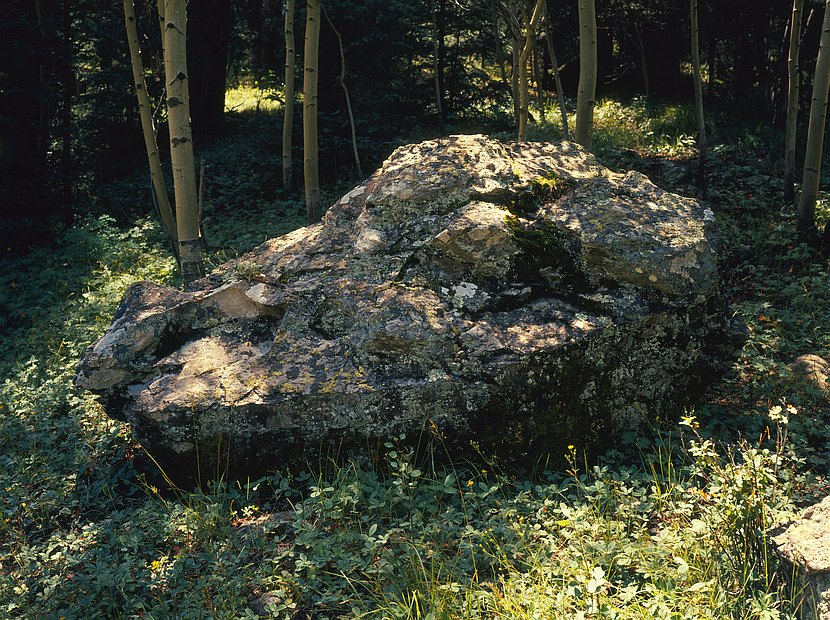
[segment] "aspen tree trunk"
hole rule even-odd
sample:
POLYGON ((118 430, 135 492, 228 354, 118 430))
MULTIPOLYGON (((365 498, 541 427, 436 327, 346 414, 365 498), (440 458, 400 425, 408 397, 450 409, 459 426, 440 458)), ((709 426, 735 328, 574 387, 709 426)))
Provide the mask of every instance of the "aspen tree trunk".
POLYGON ((518 15, 522 10, 518 1, 524 2, 524 0, 499 0, 495 4, 497 11, 504 17, 510 35, 511 57, 510 91, 512 96, 514 124, 518 131, 520 123, 520 77, 521 53, 525 36, 518 15))
POLYGON ((296 56, 295 51, 294 26, 295 0, 285 0, 285 20, 284 24, 285 44, 285 53, 284 98, 284 114, 282 144, 282 170, 283 186, 285 190, 289 190, 293 183, 293 170, 292 161, 293 139, 294 102, 295 94, 295 66, 296 56))
POLYGON ((535 31, 542 16, 544 0, 536 0, 532 15, 528 16, 524 10, 525 24, 524 41, 519 55, 518 64, 519 99, 519 111, 518 142, 523 142, 527 140, 529 105, 528 63, 533 47, 535 36, 535 31))
POLYGON ((534 72, 533 78, 536 85, 537 93, 537 99, 540 112, 540 116, 542 124, 546 123, 546 95, 544 87, 543 68, 540 51, 538 45, 538 41, 534 35, 532 55, 532 64, 534 72))
POLYGON ((346 70, 344 49, 341 35, 334 25, 327 12, 323 9, 323 13, 329 25, 336 36, 340 58, 340 73, 338 78, 338 82, 344 92, 344 96, 350 123, 352 147, 358 178, 363 179, 363 174, 357 144, 356 131, 353 111, 350 97, 350 93, 345 81, 346 70))
POLYGON ((71 223, 72 219, 72 144, 72 92, 75 81, 72 58, 73 40, 71 9, 70 0, 63 0, 62 7, 62 16, 63 42, 65 58, 62 63, 62 95, 61 128, 62 137, 61 152, 62 186, 64 218, 67 223, 71 223))
POLYGON ((445 123, 444 84, 444 0, 433 0, 432 12, 433 14, 433 67, 436 105, 438 116, 439 133, 443 135, 445 131, 445 123))
POLYGON ((318 56, 321 8, 321 0, 307 0, 307 13, 304 52, 304 86, 303 109, 304 141, 304 173, 307 219, 310 224, 319 221, 322 215, 319 179, 319 161, 317 119, 317 108, 318 56))
POLYGON ((784 176, 784 198, 786 202, 793 203, 795 199, 795 161, 796 137, 800 87, 799 78, 799 59, 801 28, 804 0, 794 0, 790 25, 788 61, 788 90, 785 137, 784 176))
POLYGON ((577 113, 575 133, 575 141, 590 151, 592 144, 593 117, 597 76, 597 36, 595 6, 594 0, 578 0, 579 25, 580 31, 579 41, 580 45, 580 75, 577 100, 577 113))
POLYGON ((144 69, 140 54, 140 49, 134 5, 134 0, 123 0, 124 16, 129 47, 133 79, 137 97, 139 113, 148 161, 155 204, 158 208, 161 219, 169 241, 176 255, 178 255, 176 223, 170 203, 161 166, 159 152, 144 75, 144 69))
POLYGON ((690 0, 691 49, 695 98, 695 104, 698 132, 698 138, 697 142, 698 152, 697 188, 699 197, 705 197, 706 193, 705 167, 707 152, 707 142, 703 101, 703 94, 699 50, 698 7, 697 0, 690 0))
POLYGON ((528 56, 525 52, 527 45, 526 41, 520 53, 518 64, 518 77, 519 101, 518 110, 519 114, 517 142, 523 142, 527 141, 528 123, 529 91, 528 66, 527 68, 528 56))
MULTIPOLYGON (((455 29, 453 40, 454 38, 454 43, 453 47, 445 46, 445 56, 449 58, 449 75, 461 75, 464 71, 462 59, 464 57, 464 53, 461 48, 461 34, 460 29, 455 29)), ((463 90, 459 84, 459 80, 447 79, 445 74, 444 82, 445 104, 445 116, 448 110, 454 110, 458 109, 458 105, 459 93, 463 90)))
POLYGON ((520 57, 519 42, 514 39, 511 46, 511 58, 512 62, 511 83, 511 90, 513 103, 514 119, 515 126, 519 129, 520 123, 520 80, 519 75, 520 57))
POLYGON ((529 109, 529 84, 528 65, 530 48, 528 39, 530 30, 529 21, 529 17, 524 4, 524 0, 520 0, 520 12, 524 26, 519 53, 517 70, 518 74, 518 88, 519 102, 518 107, 519 113, 517 142, 523 142, 527 140, 527 132, 529 109))
POLYGON ((162 46, 164 49, 165 25, 165 0, 157 0, 157 13, 159 24, 162 46))
POLYGON ((545 2, 544 7, 545 12, 544 16, 545 32, 545 36, 553 71, 557 94, 557 100, 560 111, 563 131, 563 139, 570 140, 571 138, 568 126, 568 118, 561 81, 558 63, 554 48, 552 33, 553 29, 550 23, 547 2, 545 2))
POLYGON ((810 240, 816 237, 815 204, 819 188, 820 174, 828 96, 828 87, 830 87, 830 0, 826 0, 818 57, 816 63, 803 174, 802 188, 797 210, 797 224, 799 232, 810 240))
POLYGON ((186 54, 186 0, 164 0, 164 62, 167 91, 168 116, 178 238, 179 258, 185 288, 204 275, 202 256, 202 244, 199 225, 195 167, 189 106, 188 72, 186 54))

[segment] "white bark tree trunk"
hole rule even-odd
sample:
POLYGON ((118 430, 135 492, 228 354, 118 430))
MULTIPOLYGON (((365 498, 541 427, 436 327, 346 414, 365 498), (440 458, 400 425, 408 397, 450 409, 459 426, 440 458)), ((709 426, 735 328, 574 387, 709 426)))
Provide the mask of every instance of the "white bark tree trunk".
POLYGON ((795 161, 797 126, 800 83, 799 76, 799 58, 803 4, 804 0, 794 0, 790 26, 788 61, 788 92, 785 138, 784 175, 784 199, 789 203, 795 202, 795 180, 796 176, 795 161))
POLYGON ((577 114, 575 132, 575 141, 590 151, 592 144, 593 122, 597 76, 597 35, 595 5, 594 0, 578 0, 580 57, 580 75, 577 99, 577 114))
POLYGON ((200 232, 194 156, 190 117, 188 72, 186 54, 186 0, 164 0, 164 60, 170 140, 180 264, 185 288, 204 275, 202 256, 202 242, 200 232))
POLYGON ((826 0, 820 45, 815 71, 804 166, 801 196, 797 208, 797 229, 806 237, 811 240, 816 236, 815 207, 819 187, 828 97, 828 89, 830 85, 830 0, 826 0))
POLYGON ((138 102, 139 113, 148 160, 154 197, 165 230, 174 252, 178 253, 176 224, 166 187, 160 161, 159 151, 153 122, 151 108, 147 91, 143 63, 141 57, 134 5, 134 0, 123 0, 125 19, 125 24, 129 47, 134 85, 138 102))
POLYGON ((317 124, 318 56, 321 9, 321 0, 307 0, 307 14, 304 51, 304 93, 303 102, 304 146, 304 175, 307 217, 310 224, 320 220, 322 215, 319 179, 319 160, 317 124))
POLYGON ((536 29, 542 17, 544 0, 535 0, 532 14, 528 15, 524 10, 524 38, 518 59, 519 107, 518 142, 523 142, 527 140, 530 96, 529 91, 528 64, 533 49, 536 29))
POLYGON ((695 103, 698 132, 697 142, 698 152, 697 188, 699 196, 705 197, 706 193, 705 167, 707 152, 707 140, 704 114, 702 81, 699 52, 698 5, 696 0, 690 0, 691 49, 695 98, 695 103))
POLYGON ((284 89, 284 115, 282 145, 282 172, 284 189, 289 190, 293 183, 293 168, 292 161, 293 139, 294 102, 295 90, 295 67, 296 55, 295 51, 294 26, 295 0, 286 0, 285 7, 285 19, 284 26, 286 59, 285 64, 284 89))

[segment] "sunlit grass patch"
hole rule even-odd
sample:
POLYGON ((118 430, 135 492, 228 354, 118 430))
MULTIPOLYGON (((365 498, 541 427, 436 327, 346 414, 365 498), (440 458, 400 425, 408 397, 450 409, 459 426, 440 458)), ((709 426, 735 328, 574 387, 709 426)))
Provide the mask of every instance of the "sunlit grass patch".
MULTIPOLYGON (((692 104, 660 104, 650 102, 640 96, 628 102, 611 99, 602 99, 597 102, 594 109, 593 150, 601 159, 612 158, 622 149, 627 149, 646 157, 664 157, 676 159, 690 159, 696 155, 696 122, 692 104)), ((539 109, 532 109, 535 122, 530 124, 529 133, 531 140, 559 140, 562 136, 561 113, 555 101, 549 101, 546 107, 543 123, 539 109)), ((568 125, 572 135, 576 125, 575 102, 568 99, 568 125)))
POLYGON ((247 113, 274 112, 283 109, 283 94, 281 90, 272 87, 255 85, 240 85, 227 89, 225 96, 225 108, 227 112, 247 113))
POLYGON ((676 104, 657 105, 651 104, 642 98, 636 98, 627 104, 611 99, 600 100, 595 109, 595 140, 599 151, 623 147, 632 149, 644 155, 677 158, 692 158, 696 153, 696 131, 694 113, 691 104, 680 105, 676 104))
POLYGON ((820 192, 816 204, 816 221, 821 230, 830 220, 830 196, 825 192, 820 192))

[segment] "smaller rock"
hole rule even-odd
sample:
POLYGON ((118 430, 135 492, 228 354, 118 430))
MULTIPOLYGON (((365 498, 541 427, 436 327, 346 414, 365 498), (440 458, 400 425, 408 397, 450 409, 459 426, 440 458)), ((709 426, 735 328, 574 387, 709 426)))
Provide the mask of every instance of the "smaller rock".
POLYGON ((799 378, 809 383, 822 390, 828 390, 828 377, 830 374, 830 363, 820 356, 813 354, 806 354, 798 357, 790 364, 790 369, 794 376, 799 378))
POLYGON ((786 572, 793 576, 794 592, 798 595, 801 620, 830 620, 830 495, 821 502, 805 510, 801 518, 783 525, 772 539, 778 553, 790 568, 786 572))
POLYGON ((272 592, 268 592, 263 594, 250 602, 248 606, 258 617, 272 617, 271 611, 280 606, 285 602, 278 594, 272 592))
POLYGON ((245 538, 263 538, 270 535, 284 524, 293 520, 295 516, 294 511, 284 511, 276 513, 269 513, 260 515, 255 517, 239 519, 232 524, 238 535, 245 538))

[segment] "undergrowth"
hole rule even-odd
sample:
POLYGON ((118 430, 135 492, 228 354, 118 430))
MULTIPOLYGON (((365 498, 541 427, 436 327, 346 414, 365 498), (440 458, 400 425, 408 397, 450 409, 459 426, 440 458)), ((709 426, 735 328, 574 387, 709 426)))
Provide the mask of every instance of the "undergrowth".
MULTIPOLYGON (((21 618, 528 618, 792 618, 795 613, 780 564, 768 546, 768 530, 829 489, 830 418, 826 392, 792 374, 790 364, 799 354, 829 354, 830 278, 826 264, 796 240, 793 210, 781 202, 776 136, 750 127, 740 131, 715 115, 709 198, 723 229, 723 257, 735 316, 747 329, 748 341, 734 367, 693 412, 677 412, 682 423, 656 425, 648 435, 623 437, 616 450, 588 463, 580 446, 569 446, 568 469, 519 477, 505 465, 485 460, 441 468, 415 461, 402 438, 389 438, 383 459, 375 468, 322 461, 255 481, 221 482, 203 490, 170 489, 122 423, 107 419, 94 399, 71 385, 81 352, 105 331, 125 286, 142 278, 177 285, 176 271, 150 209, 144 174, 100 189, 96 202, 120 217, 91 215, 55 235, 56 242, 7 257, 0 278, 0 334, 4 349, 0 409, 0 617, 21 618)), ((203 154, 210 167, 206 209, 209 261, 215 265, 301 223, 303 210, 299 194, 274 198, 279 169, 277 140, 254 115, 237 119, 237 135, 203 154)), ((630 104, 606 101, 598 106, 597 152, 614 167, 640 169, 669 190, 693 194, 693 117, 688 106, 658 106, 640 100, 630 104)), ((554 138, 558 126, 535 127, 536 138, 554 138)))

